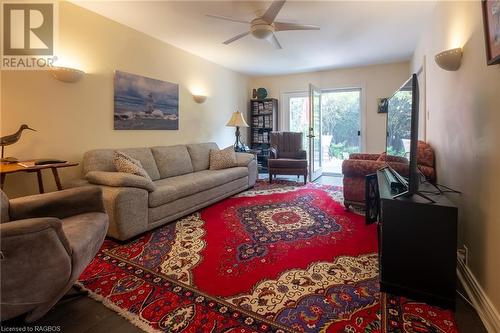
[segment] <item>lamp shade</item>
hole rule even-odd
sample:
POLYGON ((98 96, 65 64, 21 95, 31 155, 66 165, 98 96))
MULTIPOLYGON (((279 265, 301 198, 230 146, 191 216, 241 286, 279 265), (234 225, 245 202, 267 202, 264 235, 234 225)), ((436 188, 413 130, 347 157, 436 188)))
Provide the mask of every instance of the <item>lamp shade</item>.
POLYGON ((458 70, 461 64, 462 54, 462 49, 460 48, 453 49, 447 50, 435 55, 435 61, 439 67, 445 70, 450 71, 454 71, 458 70))
POLYGON ((249 125, 248 125, 243 117, 242 113, 238 111, 235 112, 234 111, 230 119, 226 125, 226 126, 235 127, 249 127, 249 125))
POLYGON ((84 71, 72 68, 64 67, 53 67, 51 70, 52 75, 58 80, 62 82, 71 83, 77 82, 78 81, 83 77, 85 73, 84 71))

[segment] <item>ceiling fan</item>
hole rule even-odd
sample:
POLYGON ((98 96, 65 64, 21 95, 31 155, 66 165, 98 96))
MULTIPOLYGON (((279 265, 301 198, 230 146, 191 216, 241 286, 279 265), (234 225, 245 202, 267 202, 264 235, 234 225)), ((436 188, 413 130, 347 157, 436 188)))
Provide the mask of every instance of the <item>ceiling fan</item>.
POLYGON ((234 22, 250 24, 250 30, 239 34, 223 42, 223 44, 227 45, 250 34, 259 39, 266 39, 278 49, 281 49, 282 47, 277 38, 275 32, 291 30, 319 30, 320 26, 280 22, 275 21, 276 17, 282 8, 286 1, 287 0, 274 0, 262 16, 257 17, 250 21, 241 20, 228 17, 207 14, 208 17, 234 22))

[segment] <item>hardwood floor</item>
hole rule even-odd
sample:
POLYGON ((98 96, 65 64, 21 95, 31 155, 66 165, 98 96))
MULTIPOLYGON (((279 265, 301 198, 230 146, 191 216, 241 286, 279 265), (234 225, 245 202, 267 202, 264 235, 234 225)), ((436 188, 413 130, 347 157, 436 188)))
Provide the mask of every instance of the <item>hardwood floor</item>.
MULTIPOLYGON (((1 326, 8 327, 21 327, 28 326, 32 327, 36 330, 35 325, 39 328, 43 326, 48 326, 52 328, 52 332, 75 333, 124 333, 143 332, 138 328, 112 310, 106 308, 103 304, 88 297, 81 297, 79 298, 67 300, 59 303, 40 320, 31 324, 26 324, 19 320, 12 320, 1 324, 1 326)), ((458 327, 460 332, 488 333, 487 332, 475 309, 457 294, 457 306, 455 316, 458 327)), ((338 185, 342 182, 341 177, 320 177, 317 182, 324 184, 338 185)), ((463 288, 460 286, 459 291, 464 294, 463 288)), ((2 328, 2 332, 7 331, 2 328)))
POLYGON ((12 320, 2 324, 2 326, 15 327, 25 326, 36 327, 48 326, 53 328, 52 332, 75 333, 82 333, 86 332, 99 333, 112 333, 117 332, 122 333, 143 332, 138 328, 112 310, 108 309, 101 303, 90 298, 91 297, 82 297, 65 301, 59 303, 52 309, 41 319, 34 323, 26 324, 19 320, 12 320))

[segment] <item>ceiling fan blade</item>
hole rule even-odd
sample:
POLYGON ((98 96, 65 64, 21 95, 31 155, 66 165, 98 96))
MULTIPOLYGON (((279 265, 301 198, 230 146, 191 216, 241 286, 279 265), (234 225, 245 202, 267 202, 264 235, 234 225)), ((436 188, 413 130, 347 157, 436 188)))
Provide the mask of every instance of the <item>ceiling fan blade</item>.
POLYGON ((275 31, 299 30, 320 30, 320 26, 290 23, 282 22, 276 22, 274 23, 275 31))
POLYGON ((266 11, 261 18, 267 22, 269 23, 273 23, 280 10, 281 10, 286 1, 287 0, 276 0, 272 2, 270 6, 266 11))
POLYGON ((243 23, 250 24, 250 22, 248 21, 237 19, 232 18, 223 16, 207 14, 205 16, 217 19, 234 22, 239 23, 243 23))
POLYGON ((249 31, 242 33, 235 36, 234 37, 223 42, 223 44, 225 44, 227 45, 233 42, 246 36, 250 34, 250 31, 249 31))
POLYGON ((275 34, 273 34, 269 37, 268 41, 277 49, 282 49, 282 47, 277 38, 275 34))

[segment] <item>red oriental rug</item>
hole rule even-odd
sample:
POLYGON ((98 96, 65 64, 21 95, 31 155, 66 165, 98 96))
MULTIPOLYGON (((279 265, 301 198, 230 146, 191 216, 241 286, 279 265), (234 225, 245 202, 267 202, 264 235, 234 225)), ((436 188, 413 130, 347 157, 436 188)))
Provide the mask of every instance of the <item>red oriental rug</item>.
POLYGON ((94 260, 80 277, 79 284, 91 292, 92 296, 146 331, 179 332, 224 332, 228 333, 265 332, 416 332, 457 332, 452 313, 423 304, 379 293, 376 225, 365 226, 363 216, 345 211, 341 203, 341 188, 314 184, 298 187, 296 183, 282 182, 270 185, 260 181, 255 188, 222 201, 176 222, 156 229, 124 245, 107 240, 94 260))

